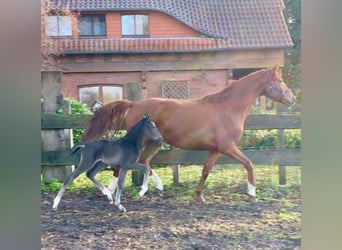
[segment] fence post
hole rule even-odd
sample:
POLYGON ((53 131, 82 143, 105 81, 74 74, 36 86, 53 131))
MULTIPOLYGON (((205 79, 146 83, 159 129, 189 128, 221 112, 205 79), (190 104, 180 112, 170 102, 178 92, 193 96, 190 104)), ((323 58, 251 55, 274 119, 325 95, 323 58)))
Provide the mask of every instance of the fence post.
POLYGON ((180 164, 173 164, 175 165, 171 165, 171 167, 173 171, 173 185, 178 186, 179 184, 179 176, 180 164))
MULTIPOLYGON (((281 185, 285 185, 286 183, 286 166, 284 165, 279 165, 278 169, 279 177, 279 184, 281 185)), ((285 138, 284 129, 278 129, 278 137, 279 147, 281 147, 281 148, 285 146, 285 138)))
MULTIPOLYGON (((128 99, 134 101, 140 100, 144 96, 145 90, 144 92, 141 88, 141 85, 138 83, 132 82, 134 83, 129 83, 127 84, 128 90, 128 99)), ((133 170, 132 171, 132 182, 134 185, 135 186, 140 186, 143 184, 143 180, 144 176, 142 172, 141 171, 133 170)), ((144 84, 143 88, 145 86, 144 84)))
MULTIPOLYGON (((279 179, 279 184, 281 185, 285 185, 286 183, 286 166, 284 165, 279 165, 278 169, 279 179)), ((286 143, 285 140, 285 136, 284 129, 279 129, 277 130, 278 140, 278 144, 280 148, 285 147, 286 143)), ((283 105, 279 103, 277 103, 277 114, 281 114, 283 113, 285 109, 283 105)), ((282 74, 282 70, 280 73, 282 74)))
MULTIPOLYGON (((55 113, 58 109, 62 109, 66 113, 70 113, 70 108, 67 103, 63 100, 63 97, 61 93, 61 72, 53 71, 45 71, 41 73, 41 94, 43 101, 41 111, 47 113, 55 113)), ((41 145, 42 149, 47 151, 62 150, 69 150, 72 144, 72 129, 56 129, 54 130, 41 130, 41 145)), ((58 166, 46 166, 41 166, 41 171, 43 178, 44 183, 50 183, 53 178, 62 183, 68 175, 74 170, 74 165, 58 166)))

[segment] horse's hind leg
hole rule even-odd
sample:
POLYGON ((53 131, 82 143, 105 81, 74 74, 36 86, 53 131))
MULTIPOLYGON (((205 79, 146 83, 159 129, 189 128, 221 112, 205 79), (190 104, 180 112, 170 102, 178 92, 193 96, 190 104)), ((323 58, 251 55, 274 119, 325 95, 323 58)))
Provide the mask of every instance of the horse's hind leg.
POLYGON ((89 179, 100 189, 103 194, 107 196, 107 197, 111 204, 113 202, 112 193, 98 181, 95 177, 95 176, 98 172, 99 171, 105 168, 106 166, 107 165, 102 162, 98 162, 93 165, 93 166, 86 174, 89 179))
POLYGON ((54 200, 53 207, 54 210, 57 210, 58 206, 63 195, 66 189, 73 181, 76 178, 83 172, 84 172, 84 165, 82 162, 79 167, 76 168, 74 172, 73 172, 69 175, 68 175, 63 184, 62 187, 58 193, 54 200))

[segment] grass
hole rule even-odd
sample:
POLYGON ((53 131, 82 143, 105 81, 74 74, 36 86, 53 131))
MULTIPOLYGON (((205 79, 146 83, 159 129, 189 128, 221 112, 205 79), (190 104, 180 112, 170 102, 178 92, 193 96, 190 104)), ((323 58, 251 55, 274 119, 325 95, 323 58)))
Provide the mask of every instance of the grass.
MULTIPOLYGON (((244 246, 260 245, 260 249, 266 249, 268 243, 274 244, 272 249, 285 249, 284 244, 288 245, 287 249, 294 249, 294 246, 300 246, 301 238, 300 232, 301 212, 301 167, 293 166, 286 167, 286 185, 279 185, 278 166, 256 166, 254 170, 257 184, 257 197, 259 201, 254 204, 246 202, 247 174, 245 169, 240 165, 216 165, 208 177, 204 190, 204 196, 207 200, 207 205, 194 205, 194 192, 202 172, 202 166, 180 166, 180 185, 174 186, 172 169, 168 167, 153 168, 162 180, 164 185, 164 196, 165 204, 171 205, 167 202, 171 202, 173 210, 157 205, 154 211, 151 205, 148 210, 130 213, 114 218, 125 226, 130 225, 130 227, 124 227, 125 234, 123 240, 126 241, 128 235, 136 235, 148 229, 147 233, 141 236, 145 239, 151 232, 162 232, 167 236, 167 240, 173 240, 172 244, 181 246, 182 242, 189 242, 193 239, 192 235, 198 232, 207 240, 216 244, 225 245, 230 244, 230 249, 253 249, 244 246), (171 219, 163 214, 169 212, 171 219), (158 209, 162 209, 161 216, 158 209), (138 224, 142 228, 135 228, 138 224)), ((82 173, 68 188, 67 193, 100 194, 100 190, 82 173)), ((131 172, 128 172, 124 190, 124 197, 136 197, 141 188, 132 186, 131 172)), ((42 193, 55 195, 61 187, 61 183, 54 181, 47 185, 41 182, 42 193)), ((106 187, 112 178, 112 171, 105 170, 96 176, 106 187)), ((156 188, 149 180, 149 190, 146 195, 149 200, 160 202, 154 193, 156 188)), ((108 218, 113 218, 112 213, 108 213, 108 218)))
MULTIPOLYGON (((293 166, 287 167, 286 172, 286 185, 279 185, 278 178, 278 166, 257 166, 254 171, 257 185, 257 198, 264 199, 280 199, 284 198, 293 199, 300 199, 301 171, 301 167, 293 166)), ((247 177, 247 173, 241 165, 233 165, 216 165, 208 177, 205 185, 204 192, 205 197, 211 200, 216 201, 229 197, 235 200, 243 199, 247 187, 246 183, 247 177)), ((168 167, 156 168, 154 169, 163 181, 164 189, 164 195, 174 196, 180 202, 192 201, 194 192, 200 178, 202 170, 202 166, 193 165, 189 166, 180 166, 180 186, 173 185, 173 180, 172 169, 168 167)), ((99 192, 96 186, 82 173, 69 187, 67 192, 84 193, 92 193, 99 192)), ((140 189, 132 185, 131 171, 127 173, 124 192, 136 198, 140 189)), ((45 193, 57 193, 63 184, 53 180, 50 184, 45 184, 41 180, 41 190, 45 193)), ((99 181, 107 186, 112 177, 112 171, 106 170, 96 174, 99 181)), ((149 183, 149 190, 152 192, 156 189, 150 180, 149 183)))

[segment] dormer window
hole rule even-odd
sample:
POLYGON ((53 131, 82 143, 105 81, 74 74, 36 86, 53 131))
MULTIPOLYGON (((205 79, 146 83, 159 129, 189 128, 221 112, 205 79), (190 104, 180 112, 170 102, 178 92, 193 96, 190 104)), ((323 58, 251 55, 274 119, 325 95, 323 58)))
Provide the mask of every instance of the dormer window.
POLYGON ((135 15, 122 15, 121 18, 121 23, 122 37, 129 37, 144 36, 148 36, 149 34, 149 20, 148 15, 137 14, 135 15))
POLYGON ((85 15, 81 15, 79 20, 80 24, 80 36, 105 36, 106 34, 106 26, 105 15, 103 14, 99 15, 99 14, 89 14, 85 15))
POLYGON ((45 19, 45 32, 47 36, 55 36, 57 37, 62 36, 72 36, 72 22, 71 17, 67 16, 46 16, 45 19))

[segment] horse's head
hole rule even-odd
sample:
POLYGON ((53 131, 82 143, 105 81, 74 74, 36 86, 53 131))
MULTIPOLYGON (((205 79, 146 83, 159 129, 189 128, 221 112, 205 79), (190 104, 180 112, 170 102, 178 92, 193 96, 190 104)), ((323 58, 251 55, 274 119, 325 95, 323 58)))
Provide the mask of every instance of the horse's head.
POLYGON ((278 66, 276 66, 271 69, 266 71, 267 83, 267 87, 265 93, 266 96, 273 100, 281 103, 289 107, 294 105, 296 101, 296 98, 291 91, 284 82, 284 81, 278 72, 278 66))
POLYGON ((147 137, 146 139, 150 140, 158 144, 161 144, 163 140, 163 138, 155 124, 151 119, 148 113, 147 112, 144 116, 143 121, 144 119, 144 125, 143 132, 146 137, 147 137))

